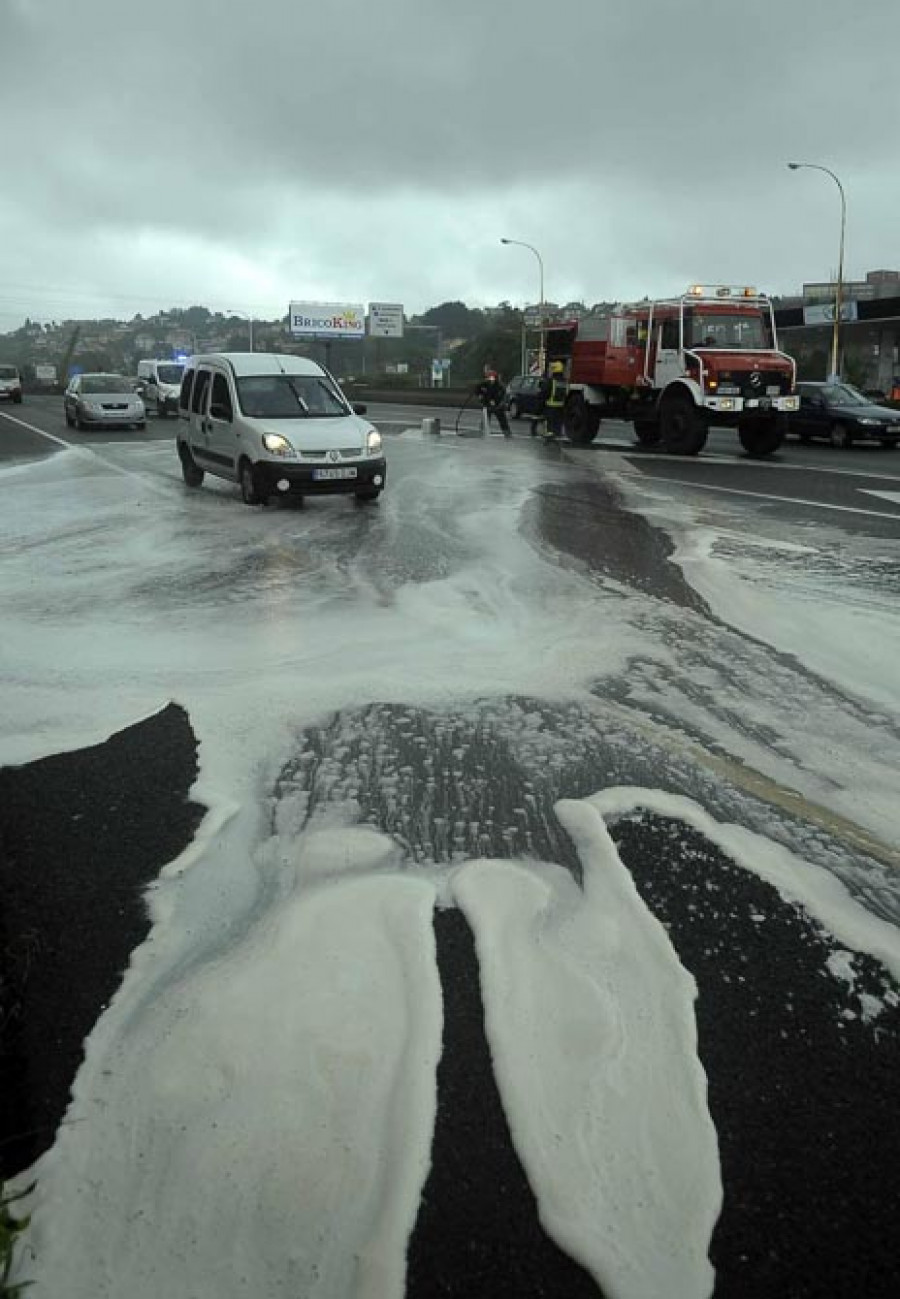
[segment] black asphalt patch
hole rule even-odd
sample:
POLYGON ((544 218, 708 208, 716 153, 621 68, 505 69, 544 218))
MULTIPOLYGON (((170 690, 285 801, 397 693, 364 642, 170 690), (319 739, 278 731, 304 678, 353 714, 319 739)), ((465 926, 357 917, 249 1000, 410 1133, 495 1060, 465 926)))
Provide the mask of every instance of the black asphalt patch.
POLYGON ((698 981, 699 1053, 709 1080, 709 1107, 718 1133, 725 1199, 710 1251, 717 1274, 715 1299, 895 1299, 900 1290, 900 1125, 896 1122, 900 1079, 900 1003, 889 1004, 869 1023, 863 1022, 864 996, 896 998, 897 989, 881 965, 855 953, 856 990, 832 977, 824 962, 841 947, 800 910, 785 903, 772 887, 733 863, 702 836, 678 822, 647 814, 616 821, 610 832, 647 905, 665 925, 682 962, 698 981))
POLYGON ((594 1279, 545 1235, 538 1220, 536 1201, 511 1141, 485 1037, 477 958, 471 933, 460 911, 436 911, 434 920, 444 1005, 443 1053, 438 1068, 438 1108, 432 1148, 432 1163, 408 1253, 407 1299, 432 1299, 435 1295, 457 1299, 537 1299, 554 1295, 562 1299, 603 1299, 594 1279))
POLYGON ((580 567, 600 572, 630 588, 680 607, 709 616, 708 606, 686 581, 680 568, 671 559, 675 547, 664 531, 651 525, 642 515, 626 507, 620 493, 607 482, 592 476, 572 482, 546 484, 535 494, 525 515, 526 526, 536 529, 540 538, 580 567))
POLYGON ((155 716, 126 729, 95 746, 0 770, 0 1067, 0 1093, 5 1098, 0 1119, 0 1176, 6 1177, 30 1165, 51 1143, 67 1107, 71 1085, 83 1058, 84 1041, 119 986, 131 954, 150 930, 143 890, 190 842, 205 810, 187 798, 197 772, 197 743, 185 711, 171 704, 155 716))

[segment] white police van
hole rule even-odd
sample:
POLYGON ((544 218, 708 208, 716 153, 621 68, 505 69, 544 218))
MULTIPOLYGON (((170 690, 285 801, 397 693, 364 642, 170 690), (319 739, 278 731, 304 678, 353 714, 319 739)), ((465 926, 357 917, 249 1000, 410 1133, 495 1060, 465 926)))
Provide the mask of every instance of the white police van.
POLYGON ((207 472, 239 484, 246 505, 264 504, 272 497, 351 493, 360 501, 375 501, 385 487, 386 467, 380 434, 365 418, 364 406, 351 406, 333 377, 312 359, 272 353, 221 353, 191 357, 185 367, 180 393, 177 444, 184 480, 189 487, 200 487, 207 472))
POLYGON ((158 417, 163 418, 177 414, 179 393, 184 370, 183 363, 169 360, 155 359, 140 360, 138 367, 139 390, 146 406, 155 408, 158 417))

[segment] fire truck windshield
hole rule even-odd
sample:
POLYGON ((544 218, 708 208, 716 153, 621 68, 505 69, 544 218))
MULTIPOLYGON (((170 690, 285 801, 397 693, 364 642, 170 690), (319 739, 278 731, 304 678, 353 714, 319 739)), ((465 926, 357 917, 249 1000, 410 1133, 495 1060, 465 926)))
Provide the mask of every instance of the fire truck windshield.
POLYGON ((768 349, 772 346, 768 319, 760 312, 742 312, 726 313, 685 310, 685 346, 690 347, 750 350, 768 349))

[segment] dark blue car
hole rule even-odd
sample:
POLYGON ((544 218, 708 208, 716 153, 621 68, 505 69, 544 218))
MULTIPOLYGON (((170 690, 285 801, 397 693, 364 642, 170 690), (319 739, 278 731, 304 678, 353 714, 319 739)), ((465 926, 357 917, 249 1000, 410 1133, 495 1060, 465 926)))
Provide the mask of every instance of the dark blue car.
POLYGON ((542 407, 542 402, 539 389, 540 375, 518 375, 511 379, 507 386, 506 406, 512 419, 516 419, 522 416, 538 413, 542 407))
POLYGON ((856 441, 875 441, 886 447, 895 448, 900 440, 900 411, 877 404, 853 386, 842 382, 804 382, 796 384, 800 402, 799 410, 789 415, 788 431, 798 436, 801 443, 808 443, 817 438, 823 438, 836 447, 848 448, 856 441))

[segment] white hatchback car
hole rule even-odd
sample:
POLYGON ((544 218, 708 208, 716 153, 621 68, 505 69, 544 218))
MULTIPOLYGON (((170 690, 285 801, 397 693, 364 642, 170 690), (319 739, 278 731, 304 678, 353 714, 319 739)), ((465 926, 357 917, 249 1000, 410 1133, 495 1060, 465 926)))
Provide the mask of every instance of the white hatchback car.
POLYGON ((186 366, 180 393, 177 444, 185 484, 199 488, 207 472, 238 483, 247 505, 265 504, 272 496, 292 495, 351 494, 361 501, 375 501, 385 487, 386 469, 380 433, 363 417, 366 407, 350 405, 334 379, 319 364, 306 358, 272 353, 221 353, 190 358, 186 366))

